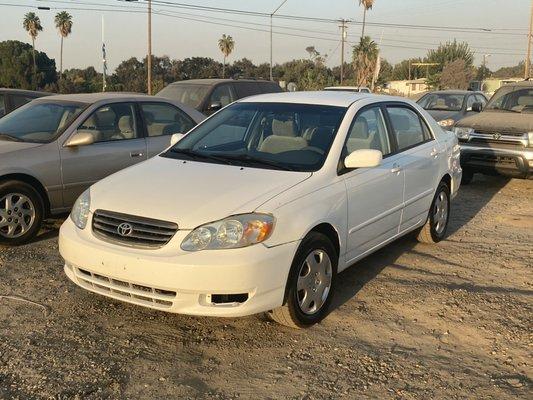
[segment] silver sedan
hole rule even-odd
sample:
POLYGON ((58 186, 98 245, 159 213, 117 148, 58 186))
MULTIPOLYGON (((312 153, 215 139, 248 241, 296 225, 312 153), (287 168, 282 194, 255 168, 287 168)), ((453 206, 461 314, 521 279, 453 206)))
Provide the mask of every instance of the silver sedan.
POLYGON ((78 196, 88 187, 97 181, 113 173, 154 156, 169 146, 177 134, 185 133, 206 117, 202 114, 183 104, 166 99, 142 95, 118 93, 99 93, 95 94, 60 95, 37 99, 0 119, 0 243, 13 245, 25 243, 36 235, 45 217, 69 211, 78 196))

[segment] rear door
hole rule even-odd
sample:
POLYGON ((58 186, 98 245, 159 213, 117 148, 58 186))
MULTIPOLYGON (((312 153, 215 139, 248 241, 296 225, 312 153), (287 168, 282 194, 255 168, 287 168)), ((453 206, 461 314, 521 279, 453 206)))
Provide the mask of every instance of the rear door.
POLYGON ((197 124, 183 111, 177 107, 168 103, 160 102, 141 102, 139 105, 146 133, 147 153, 148 158, 152 157, 169 147, 172 135, 178 133, 186 133, 197 124))
POLYGON ((387 111, 390 125, 393 132, 399 158, 398 162, 405 173, 404 209, 401 222, 400 231, 406 230, 418 224, 427 217, 430 205, 433 198, 439 173, 438 165, 438 158, 443 156, 439 144, 434 138, 425 122, 415 109, 405 104, 388 104, 387 111))
POLYGON ((72 147, 60 147, 60 153, 62 166, 64 206, 69 208, 81 193, 91 185, 113 173, 147 159, 147 150, 141 122, 134 102, 125 102, 123 103, 112 103, 100 106, 89 115, 78 127, 78 131, 90 132, 95 138, 95 143, 86 146, 72 147))

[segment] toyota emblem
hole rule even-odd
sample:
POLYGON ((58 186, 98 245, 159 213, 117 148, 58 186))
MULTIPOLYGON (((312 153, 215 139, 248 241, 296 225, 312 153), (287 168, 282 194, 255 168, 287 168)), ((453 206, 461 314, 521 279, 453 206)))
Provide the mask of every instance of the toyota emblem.
POLYGON ((117 233, 121 236, 125 237, 130 236, 133 232, 133 228, 131 224, 127 223, 121 223, 117 228, 117 233))
POLYGON ((493 135, 493 139, 498 140, 500 139, 502 135, 499 133, 494 133, 493 135))

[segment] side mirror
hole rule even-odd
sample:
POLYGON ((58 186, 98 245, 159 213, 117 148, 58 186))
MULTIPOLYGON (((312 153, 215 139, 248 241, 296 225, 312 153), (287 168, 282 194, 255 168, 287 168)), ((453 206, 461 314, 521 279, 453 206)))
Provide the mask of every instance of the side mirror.
POLYGON ((176 133, 171 136, 170 145, 173 146, 181 140, 185 135, 182 133, 176 133))
POLYGON ((472 104, 472 106, 471 110, 474 112, 481 112, 483 108, 483 104, 480 102, 476 102, 472 104))
POLYGON ((89 145, 93 144, 95 142, 95 138, 93 134, 89 131, 76 131, 70 138, 65 145, 65 147, 75 147, 89 145))
POLYGON ((213 112, 216 111, 220 110, 222 107, 222 105, 220 101, 216 101, 216 102, 211 103, 208 108, 208 110, 213 112))
POLYGON ((382 152, 378 150, 368 149, 359 149, 361 150, 356 150, 347 156, 344 161, 345 167, 349 169, 358 168, 368 168, 375 167, 380 165, 382 160, 382 152))

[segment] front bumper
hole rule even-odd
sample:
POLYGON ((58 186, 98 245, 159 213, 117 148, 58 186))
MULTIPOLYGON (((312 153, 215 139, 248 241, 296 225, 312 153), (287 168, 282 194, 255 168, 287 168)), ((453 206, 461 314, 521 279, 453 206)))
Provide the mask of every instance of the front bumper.
POLYGON ((462 168, 468 168, 474 171, 492 174, 496 173, 512 177, 527 178, 532 177, 533 165, 533 149, 529 148, 513 148, 510 146, 496 146, 498 145, 485 146, 471 145, 467 143, 461 143, 461 164, 462 168))
POLYGON ((192 315, 230 317, 250 315, 270 310, 282 305, 289 270, 299 242, 294 242, 270 248, 260 244, 241 249, 202 251, 191 253, 180 250, 179 245, 188 232, 180 230, 164 248, 156 250, 141 250, 104 242, 94 237, 89 224, 85 230, 79 230, 68 218, 59 231, 59 250, 65 261, 65 272, 69 279, 84 289, 123 301, 164 311, 192 315), (221 298, 239 299, 239 301, 220 301, 221 298))

